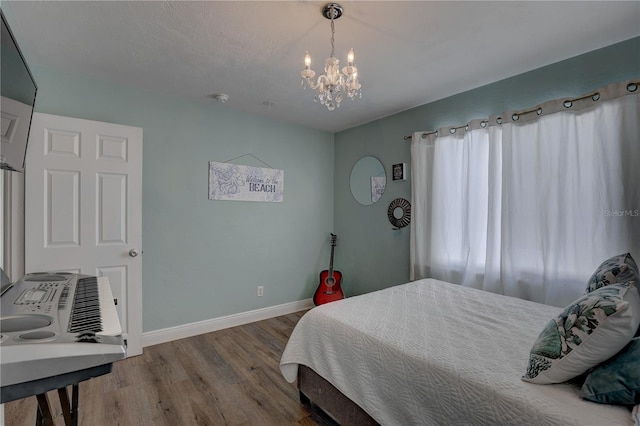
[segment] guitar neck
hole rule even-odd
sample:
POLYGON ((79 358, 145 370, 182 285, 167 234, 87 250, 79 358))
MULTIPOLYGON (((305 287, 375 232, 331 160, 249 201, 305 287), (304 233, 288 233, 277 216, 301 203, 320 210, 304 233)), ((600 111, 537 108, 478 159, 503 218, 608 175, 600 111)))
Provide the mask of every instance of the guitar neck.
POLYGON ((330 263, 328 273, 329 277, 333 277, 333 270, 334 252, 335 247, 333 244, 331 247, 330 259, 330 263))
POLYGON ((337 237, 335 234, 331 233, 330 246, 331 246, 330 259, 330 263, 328 271, 328 277, 333 280, 334 271, 333 267, 334 255, 335 246, 337 245, 336 241, 337 237))

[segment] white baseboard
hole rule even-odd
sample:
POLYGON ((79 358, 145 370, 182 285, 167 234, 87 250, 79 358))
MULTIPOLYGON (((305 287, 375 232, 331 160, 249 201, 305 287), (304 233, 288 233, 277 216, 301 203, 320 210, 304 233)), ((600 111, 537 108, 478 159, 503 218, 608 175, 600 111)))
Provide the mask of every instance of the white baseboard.
POLYGON ((142 333, 142 346, 145 347, 168 342, 197 335, 255 322, 312 308, 314 306, 312 299, 308 299, 269 307, 246 312, 201 321, 168 328, 142 333))

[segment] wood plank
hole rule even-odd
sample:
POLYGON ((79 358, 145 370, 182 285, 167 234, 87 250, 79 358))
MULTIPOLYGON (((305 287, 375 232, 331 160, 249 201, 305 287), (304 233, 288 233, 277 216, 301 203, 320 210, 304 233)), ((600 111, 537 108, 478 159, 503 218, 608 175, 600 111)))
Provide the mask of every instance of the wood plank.
MULTIPOLYGON (((299 401, 297 388, 284 380, 279 369, 279 360, 287 340, 304 311, 254 323, 144 348, 144 355, 115 362, 112 373, 80 383, 80 425, 144 425, 155 426, 196 425, 225 425, 236 426, 259 425, 298 425, 313 426, 319 424, 299 401)), ((31 426, 35 423, 36 397, 31 397, 5 404, 5 426, 31 426)), ((56 392, 49 392, 49 398, 56 426, 65 425, 56 392)))

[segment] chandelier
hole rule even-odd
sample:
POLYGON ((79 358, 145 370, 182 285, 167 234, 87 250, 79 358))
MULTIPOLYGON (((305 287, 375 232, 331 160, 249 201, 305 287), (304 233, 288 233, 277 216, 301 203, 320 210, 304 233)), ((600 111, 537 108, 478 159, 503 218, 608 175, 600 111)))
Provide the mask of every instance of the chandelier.
POLYGON ((311 68, 311 57, 307 50, 304 60, 305 68, 301 72, 302 82, 303 88, 306 83, 315 93, 314 101, 319 102, 324 105, 331 111, 340 106, 341 101, 345 95, 352 99, 357 96, 361 98, 360 84, 358 80, 358 70, 354 63, 354 52, 352 48, 348 53, 347 58, 347 66, 344 67, 341 72, 338 59, 334 57, 334 20, 342 16, 343 9, 338 3, 328 3, 323 7, 322 12, 324 17, 331 20, 331 56, 325 60, 324 74, 319 75, 317 79, 313 81, 316 74, 311 68))

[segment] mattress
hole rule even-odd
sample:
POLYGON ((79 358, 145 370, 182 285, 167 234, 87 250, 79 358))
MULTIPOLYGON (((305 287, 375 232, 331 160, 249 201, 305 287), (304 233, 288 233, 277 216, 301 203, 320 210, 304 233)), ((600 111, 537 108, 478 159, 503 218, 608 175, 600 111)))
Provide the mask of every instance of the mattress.
POLYGON ((572 384, 538 385, 522 381, 531 347, 543 327, 563 309, 430 279, 425 279, 379 291, 330 303, 313 308, 302 317, 292 333, 281 359, 280 367, 286 381, 296 381, 298 365, 306 365, 314 370, 383 425, 628 425, 633 424, 628 408, 604 405, 582 400, 578 397, 579 387, 572 384))

